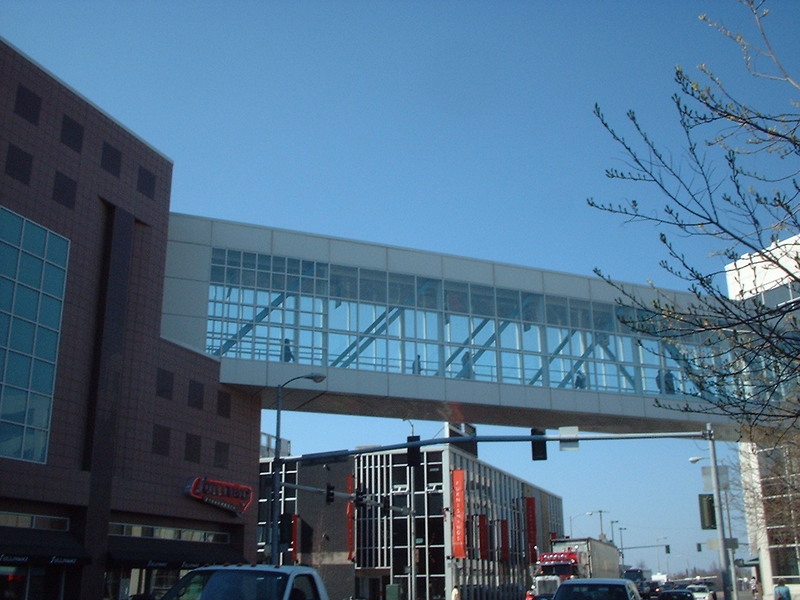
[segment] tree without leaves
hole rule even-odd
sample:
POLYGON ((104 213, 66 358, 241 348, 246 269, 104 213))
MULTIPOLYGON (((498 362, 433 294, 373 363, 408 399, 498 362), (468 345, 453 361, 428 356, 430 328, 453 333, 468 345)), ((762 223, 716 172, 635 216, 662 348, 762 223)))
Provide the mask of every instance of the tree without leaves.
MULTIPOLYGON (((635 331, 660 338, 674 359, 678 356, 685 376, 691 384, 690 393, 704 402, 664 405, 679 410, 729 416, 744 427, 769 426, 787 434, 797 427, 800 412, 798 378, 800 371, 800 332, 797 319, 798 299, 776 305, 746 291, 728 298, 724 268, 704 267, 683 248, 703 239, 716 246, 716 257, 731 263, 738 260, 734 279, 745 284, 756 270, 769 269, 800 295, 800 244, 794 236, 800 234, 798 163, 800 156, 800 105, 789 96, 784 111, 766 110, 738 99, 706 65, 698 67, 702 83, 677 67, 674 77, 679 91, 672 97, 685 146, 677 161, 651 138, 633 111, 626 113, 633 141, 629 141, 608 121, 599 106, 594 108, 597 119, 624 151, 627 168, 606 170, 607 178, 648 186, 645 196, 619 204, 604 204, 588 199, 591 207, 624 217, 627 221, 653 224, 661 230, 659 238, 668 255, 659 265, 687 286, 692 301, 681 305, 669 294, 656 290, 656 300, 647 302, 599 270, 595 272, 621 292, 622 320, 635 331)), ((748 73, 794 95, 800 87, 775 54, 763 24, 768 15, 764 0, 737 0, 752 16, 757 44, 702 15, 701 19, 740 46, 748 73)))

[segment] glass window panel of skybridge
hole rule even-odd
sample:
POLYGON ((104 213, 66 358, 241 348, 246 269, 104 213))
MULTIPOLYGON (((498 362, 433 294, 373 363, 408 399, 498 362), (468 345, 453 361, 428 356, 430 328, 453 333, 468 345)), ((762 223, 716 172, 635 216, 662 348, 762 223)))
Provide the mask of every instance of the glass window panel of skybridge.
POLYGON ((299 318, 298 322, 301 327, 312 327, 320 329, 323 327, 324 317, 320 312, 310 312, 302 311, 297 314, 299 314, 299 318))
POLYGON ((506 349, 519 350, 522 348, 521 338, 522 328, 521 324, 515 321, 500 321, 498 339, 498 345, 502 348, 506 349))
POLYGON ((501 369, 500 378, 502 382, 519 384, 523 383, 522 356, 520 353, 512 352, 502 352, 500 356, 501 358, 501 369))
POLYGON ((354 300, 358 300, 358 269, 339 265, 330 265, 330 294, 332 298, 354 300))
POLYGON ((457 314, 447 314, 445 317, 445 337, 446 341, 458 343, 467 343, 471 336, 470 321, 468 316, 457 314))
POLYGON ((393 339, 389 339, 387 342, 387 354, 386 367, 389 372, 398 373, 407 372, 411 369, 406 370, 406 365, 411 365, 413 362, 413 356, 409 357, 405 357, 403 353, 403 345, 399 340, 393 339))
POLYGON ((469 352, 469 350, 465 350, 462 346, 448 345, 444 346, 445 354, 445 372, 447 377, 456 378, 465 378, 469 371, 465 367, 463 359, 465 352, 469 352))
POLYGON ((386 304, 378 305, 370 303, 358 303, 358 328, 360 332, 377 335, 386 335, 382 326, 386 324, 385 318, 387 317, 386 304))
POLYGON ((351 348, 355 347, 357 339, 356 335, 345 334, 330 332, 328 335, 328 351, 330 364, 335 367, 343 360, 350 356, 351 352, 351 348))
POLYGON ((548 373, 549 373, 551 387, 572 387, 571 375, 570 375, 573 365, 573 361, 567 359, 557 358, 551 358, 549 361, 548 373))
POLYGON ((473 345, 483 348, 492 346, 495 346, 497 342, 496 338, 495 319, 486 317, 471 317, 471 324, 470 338, 473 345))
POLYGON ((442 339, 442 313, 437 311, 423 310, 416 310, 416 333, 415 337, 419 339, 435 341, 442 339))
POLYGON ((547 380, 545 371, 543 368, 542 356, 537 354, 523 353, 523 380, 524 384, 528 385, 543 386, 547 380))
POLYGON ((591 374, 586 388, 613 392, 622 390, 621 379, 618 370, 615 365, 604 363, 589 363, 587 366, 591 374))
POLYGON ((658 374, 660 369, 656 367, 644 367, 639 370, 641 377, 641 382, 642 392, 646 394, 651 393, 660 393, 658 382, 658 374))
POLYGON ((483 349, 473 353, 474 373, 475 379, 485 381, 497 381, 497 356, 495 351, 483 349))
POLYGON ((328 330, 333 330, 354 332, 358 330, 358 325, 357 313, 358 306, 355 302, 338 299, 328 300, 328 330))
POLYGON ((363 336, 359 340, 358 348, 354 351, 357 353, 357 367, 361 369, 370 370, 387 371, 387 341, 382 338, 378 338, 363 336))
POLYGON ((417 277, 416 281, 417 288, 416 292, 417 296, 417 307, 425 309, 436 309, 441 310, 443 306, 443 282, 439 280, 417 277))

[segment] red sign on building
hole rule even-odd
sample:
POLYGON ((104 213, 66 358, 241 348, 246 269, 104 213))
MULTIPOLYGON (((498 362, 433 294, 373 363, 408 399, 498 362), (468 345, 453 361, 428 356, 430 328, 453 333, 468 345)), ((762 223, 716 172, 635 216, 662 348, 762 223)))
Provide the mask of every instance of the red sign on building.
POLYGON ((190 482, 186 489, 186 494, 193 498, 239 515, 243 514, 251 504, 254 496, 252 487, 245 485, 211 479, 206 477, 199 477, 190 482))
POLYGON ((452 534, 453 558, 467 558, 466 541, 466 509, 465 486, 465 470, 457 469, 452 471, 452 534))

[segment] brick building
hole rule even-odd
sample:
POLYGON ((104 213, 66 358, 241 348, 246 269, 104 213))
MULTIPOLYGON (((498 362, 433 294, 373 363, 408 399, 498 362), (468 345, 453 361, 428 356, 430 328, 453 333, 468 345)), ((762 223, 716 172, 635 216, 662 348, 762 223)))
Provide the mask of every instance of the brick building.
POLYGON ((219 383, 219 361, 160 337, 172 162, 0 39, 0 416, 0 592, 28 598, 122 598, 159 589, 177 576, 179 569, 212 560, 255 559, 255 510, 240 514, 257 483, 259 403, 253 397, 219 383))

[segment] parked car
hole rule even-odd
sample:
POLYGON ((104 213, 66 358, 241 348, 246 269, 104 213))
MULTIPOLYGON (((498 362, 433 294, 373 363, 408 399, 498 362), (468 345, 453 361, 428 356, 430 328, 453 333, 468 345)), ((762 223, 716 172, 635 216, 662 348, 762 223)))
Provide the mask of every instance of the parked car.
POLYGON ((197 600, 209 598, 218 598, 228 600, 329 600, 326 589, 318 574, 313 568, 301 566, 286 566, 280 567, 261 565, 218 565, 199 568, 189 572, 163 596, 160 600, 197 600))
POLYGON ((556 591, 553 600, 642 600, 634 582, 624 579, 589 578, 587 579, 576 579, 563 581, 556 591))
POLYGON ((690 591, 693 594, 694 600, 715 600, 715 595, 709 587, 705 585, 695 584, 691 584, 693 585, 688 585, 686 589, 690 591))
POLYGON ((661 582, 653 580, 654 581, 645 581, 641 583, 638 587, 640 594, 644 599, 655 598, 661 590, 661 582))

